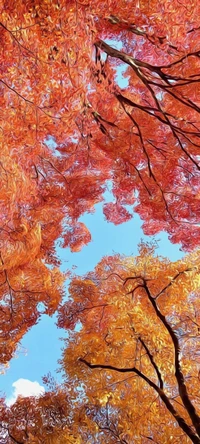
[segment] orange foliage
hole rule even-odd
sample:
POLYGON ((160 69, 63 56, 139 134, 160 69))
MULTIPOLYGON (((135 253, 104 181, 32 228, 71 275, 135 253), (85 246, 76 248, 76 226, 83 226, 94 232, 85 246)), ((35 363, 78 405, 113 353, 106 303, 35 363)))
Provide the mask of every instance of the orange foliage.
MULTIPOLYGON (((91 238, 89 231, 79 220, 82 214, 93 211, 95 204, 102 201, 108 181, 112 186, 113 202, 105 203, 103 209, 106 219, 116 224, 125 222, 132 217, 129 207, 141 216, 145 234, 153 234, 163 230, 167 231, 172 242, 179 242, 186 251, 194 250, 200 239, 199 214, 199 162, 200 105, 198 93, 200 64, 199 27, 200 4, 194 0, 161 0, 77 1, 3 0, 0 5, 1 22, 0 51, 0 142, 1 148, 0 171, 0 341, 0 362, 5 365, 13 355, 19 342, 28 329, 38 321, 42 311, 50 315, 55 312, 62 299, 64 275, 60 274, 55 242, 60 238, 63 246, 78 252, 91 238)), ((138 287, 135 291, 137 314, 126 306, 132 303, 132 280, 120 286, 127 279, 133 259, 105 258, 84 284, 79 280, 71 284, 74 302, 61 308, 59 324, 66 327, 75 325, 79 317, 83 325, 80 336, 85 338, 78 346, 72 361, 80 354, 86 361, 90 358, 102 364, 97 358, 104 355, 104 365, 112 357, 114 364, 124 365, 130 357, 130 346, 135 359, 144 352, 147 375, 151 378, 152 366, 147 349, 152 348, 159 358, 156 364, 162 372, 172 396, 178 396, 172 361, 173 347, 169 335, 159 333, 161 325, 152 310, 147 289, 155 295, 176 276, 176 265, 147 257, 142 252, 135 265, 143 277, 136 280, 138 287), (109 270, 120 275, 121 282, 114 274, 111 281, 100 281, 109 270), (86 297, 80 299, 80 286, 86 297), (93 348, 86 359, 89 344, 93 348), (132 325, 134 312, 136 326, 132 325)), ((197 302, 193 279, 193 269, 183 274, 185 265, 182 261, 178 266, 178 277, 158 301, 169 322, 177 324, 178 308, 180 304, 184 320, 189 316, 193 321, 183 324, 187 334, 195 328, 194 313, 189 305, 188 293, 197 302)), ((134 417, 137 404, 130 405, 130 411, 120 403, 126 395, 127 387, 116 389, 116 396, 112 397, 107 390, 108 381, 113 378, 110 372, 100 372, 103 377, 95 370, 91 379, 91 387, 96 377, 99 392, 105 405, 109 402, 118 408, 118 418, 121 410, 134 417)), ((191 354, 188 346, 190 338, 184 349, 189 357, 182 365, 188 375, 192 400, 196 396, 197 384, 191 369, 191 354)), ((147 412, 147 425, 154 417, 160 422, 165 408, 157 400, 147 412)), ((136 390, 145 407, 153 402, 153 395, 140 380, 136 390)), ((193 433, 187 408, 181 404, 179 414, 193 433)), ((169 417, 170 427, 174 427, 174 442, 180 442, 182 432, 169 417)), ((142 437, 139 418, 136 432, 144 444, 149 432, 145 429, 142 437)), ((96 403, 86 421, 99 414, 96 403)), ((80 376, 87 379, 85 367, 79 362, 80 376)), ((116 429, 110 440, 120 439, 121 431, 116 429)), ((166 431, 166 443, 171 441, 169 427, 166 431)), ((93 400, 90 390, 86 395, 93 400)), ((130 439, 123 437, 121 443, 130 439)))
POLYGON ((65 381, 62 386, 57 386, 48 375, 43 381, 48 384, 48 391, 39 398, 19 398, 10 408, 2 403, 0 414, 0 435, 2 444, 26 443, 65 444, 104 443, 114 444, 118 443, 131 444, 135 439, 141 444, 148 444, 149 440, 154 442, 193 444, 200 444, 200 423, 198 357, 198 343, 200 323, 199 290, 199 252, 195 252, 176 262, 155 255, 154 245, 140 244, 138 257, 115 256, 103 258, 94 271, 90 273, 84 278, 74 278, 70 285, 70 298, 59 309, 59 326, 68 329, 69 335, 63 355, 62 367, 65 372, 65 381))
POLYGON ((89 273, 85 278, 72 280, 70 287, 70 298, 60 309, 58 325, 72 330, 63 357, 63 366, 68 376, 68 381, 77 388, 82 387, 86 398, 86 414, 97 426, 98 442, 119 442, 131 444, 134 439, 141 443, 149 444, 147 439, 168 444, 169 442, 200 443, 200 411, 198 393, 199 389, 198 368, 198 342, 200 323, 199 284, 199 252, 194 253, 177 262, 171 262, 165 258, 155 257, 153 248, 140 244, 140 256, 134 258, 121 256, 105 257, 97 266, 94 272, 89 273))
POLYGON ((0 414, 0 421, 1 429, 0 434, 1 440, 1 444, 9 444, 13 443, 22 444, 26 443, 29 444, 42 444, 40 443, 49 444, 79 444, 78 432, 73 434, 71 425, 72 417, 70 410, 71 408, 68 398, 69 394, 65 391, 61 391, 58 386, 54 391, 47 392, 41 398, 24 398, 20 397, 9 409, 5 404, 1 403, 0 414))

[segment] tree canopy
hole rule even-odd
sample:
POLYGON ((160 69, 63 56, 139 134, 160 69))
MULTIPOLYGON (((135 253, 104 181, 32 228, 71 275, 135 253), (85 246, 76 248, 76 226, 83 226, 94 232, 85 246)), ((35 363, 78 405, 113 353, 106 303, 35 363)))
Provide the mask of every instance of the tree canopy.
POLYGON ((59 307, 58 326, 69 330, 69 337, 66 341, 61 364, 65 374, 63 385, 59 386, 49 377, 43 379, 48 385, 48 391, 38 399, 20 398, 10 407, 2 403, 0 424, 2 443, 70 443, 118 443, 129 444, 136 442, 147 444, 151 441, 157 443, 200 443, 199 376, 198 360, 200 319, 199 300, 199 252, 192 253, 177 262, 172 262, 155 254, 154 246, 141 243, 139 247, 139 255, 135 257, 114 256, 104 257, 94 270, 84 277, 72 279, 69 289, 69 299, 59 307))
POLYGON ((60 308, 59 325, 72 330, 63 359, 63 365, 70 380, 78 387, 83 386, 89 404, 87 410, 97 425, 99 436, 98 442, 120 442, 128 444, 134 442, 148 443, 148 439, 158 443, 185 442, 200 443, 200 417, 195 410, 199 408, 198 348, 200 323, 199 314, 199 253, 190 255, 179 261, 173 262, 153 255, 152 247, 140 244, 140 254, 136 258, 119 256, 105 257, 86 278, 72 280, 70 287, 70 299, 60 308), (78 321, 83 326, 79 332, 74 328, 78 321))
POLYGON ((0 102, 1 181, 0 218, 1 243, 0 250, 0 363, 7 366, 24 334, 39 320, 43 313, 50 315, 59 311, 58 326, 73 330, 61 364, 75 392, 71 399, 65 386, 53 388, 37 401, 19 399, 11 409, 4 404, 1 411, 1 438, 5 443, 44 442, 108 442, 131 443, 134 438, 141 442, 200 442, 198 403, 197 341, 199 328, 198 276, 199 266, 196 249, 200 241, 199 213, 199 168, 200 106, 198 92, 200 77, 200 33, 199 20, 200 8, 198 0, 159 0, 120 0, 94 1, 86 0, 18 0, 14 2, 3 0, 0 5, 1 53, 0 102), (70 285, 71 299, 63 304, 64 281, 71 273, 62 274, 56 248, 58 244, 77 252, 92 239, 88 228, 79 220, 81 215, 94 211, 94 204, 104 201, 104 191, 111 189, 110 202, 103 202, 103 212, 107 221, 116 224, 124 223, 138 213, 143 222, 143 232, 149 236, 166 230, 172 243, 181 243, 183 250, 191 253, 177 263, 153 256, 152 248, 141 244, 138 258, 115 256, 103 259, 94 271, 84 278, 74 277, 70 285), (61 415, 59 406, 66 393, 69 400, 61 415), (50 398, 59 418, 51 413, 50 398), (28 420, 22 422, 26 410, 28 420))

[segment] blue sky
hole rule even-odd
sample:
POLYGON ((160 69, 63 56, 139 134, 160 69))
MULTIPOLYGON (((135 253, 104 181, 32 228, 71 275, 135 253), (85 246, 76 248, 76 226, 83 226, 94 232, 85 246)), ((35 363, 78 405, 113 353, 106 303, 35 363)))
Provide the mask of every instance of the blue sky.
MULTIPOLYGON (((96 210, 94 214, 88 214, 79 219, 85 223, 90 230, 92 235, 92 242, 85 247, 78 253, 71 253, 69 249, 58 249, 58 253, 62 260, 62 270, 70 269, 75 265, 77 274, 83 274, 93 269, 100 259, 105 255, 110 255, 116 253, 121 253, 127 255, 136 255, 138 242, 142 239, 149 240, 152 238, 143 235, 140 218, 136 213, 133 219, 123 224, 116 226, 111 223, 106 222, 102 210, 102 203, 95 206, 96 210)), ((36 381, 42 385, 42 377, 50 371, 56 378, 61 379, 61 374, 54 373, 59 366, 57 361, 61 356, 62 341, 59 340, 60 337, 66 337, 67 333, 63 330, 58 329, 55 325, 56 316, 51 318, 45 315, 24 337, 21 344, 22 349, 17 358, 12 359, 10 363, 10 367, 4 375, 0 375, 0 391, 4 393, 7 397, 11 397, 14 389, 13 384, 20 379, 32 381, 36 381)), ((165 233, 160 233, 155 239, 160 239, 158 253, 168 257, 174 261, 181 258, 183 255, 178 246, 170 243, 165 233)), ((25 391, 25 381, 21 381, 25 391)))

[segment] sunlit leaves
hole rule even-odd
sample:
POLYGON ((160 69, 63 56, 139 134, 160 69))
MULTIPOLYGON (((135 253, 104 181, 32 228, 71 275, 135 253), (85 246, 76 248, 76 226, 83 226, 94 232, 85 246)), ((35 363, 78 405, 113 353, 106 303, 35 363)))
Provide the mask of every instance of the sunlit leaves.
MULTIPOLYGON (((140 256, 133 258, 126 258, 122 256, 103 258, 94 271, 85 278, 72 280, 70 287, 70 299, 60 308, 59 325, 72 329, 63 358, 63 365, 69 379, 77 385, 84 384, 84 391, 89 404, 98 406, 99 415, 101 407, 107 407, 108 413, 103 416, 105 421, 112 418, 112 411, 118 422, 118 426, 123 433, 128 429, 130 434, 127 443, 134 437, 139 439, 150 430, 155 439, 162 439, 167 443, 171 436, 175 439, 179 439, 182 432, 159 398, 159 386, 163 388, 168 400, 176 399, 179 404, 173 404, 178 413, 189 425, 188 412, 182 403, 176 377, 177 367, 176 359, 180 360, 184 376, 192 402, 196 405, 196 392, 198 384, 198 371, 195 357, 198 352, 197 338, 200 323, 199 300, 199 256, 198 251, 174 263, 154 255, 155 245, 140 243, 140 256), (138 375, 137 371, 146 378, 154 383, 158 388, 157 395, 142 377, 138 375), (166 419, 160 434, 158 424, 164 414, 166 419), (179 342, 180 355, 175 346, 176 338, 179 342), (121 419, 120 412, 127 418, 125 422, 121 419), (138 414, 142 408, 146 416, 138 414), (86 367, 85 362, 91 363, 91 368, 86 367), (116 369, 124 369, 126 373, 122 373, 116 369)), ((93 420, 98 424, 100 416, 93 416, 93 420)), ((185 443, 189 442, 185 434, 184 437, 185 443)), ((108 433, 111 440, 112 429, 108 433)))

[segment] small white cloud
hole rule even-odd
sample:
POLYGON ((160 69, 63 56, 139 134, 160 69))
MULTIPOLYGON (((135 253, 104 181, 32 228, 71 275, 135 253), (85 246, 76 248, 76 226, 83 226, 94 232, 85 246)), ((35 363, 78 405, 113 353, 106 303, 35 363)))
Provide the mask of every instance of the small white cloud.
POLYGON ((27 379, 20 378, 12 384, 13 389, 13 393, 10 397, 6 399, 6 402, 7 406, 11 406, 16 400, 18 396, 28 397, 31 396, 39 396, 45 393, 45 390, 43 386, 42 386, 36 381, 33 382, 27 379))

